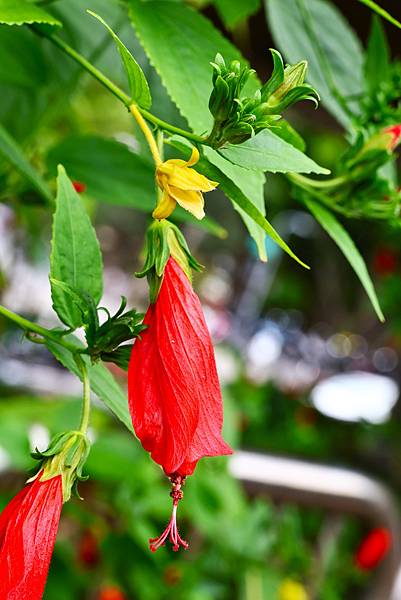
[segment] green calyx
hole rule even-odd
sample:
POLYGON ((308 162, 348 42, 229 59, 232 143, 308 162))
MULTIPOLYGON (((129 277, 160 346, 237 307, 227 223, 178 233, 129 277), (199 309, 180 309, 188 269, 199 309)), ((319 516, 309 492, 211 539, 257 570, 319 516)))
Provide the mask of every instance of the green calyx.
POLYGON ((135 274, 139 278, 147 276, 150 290, 150 302, 154 303, 158 296, 163 279, 165 267, 170 256, 177 262, 191 281, 192 275, 192 270, 201 271, 202 267, 191 254, 185 239, 178 227, 166 219, 154 220, 147 230, 146 239, 146 257, 143 269, 135 274))
POLYGON ((245 141, 263 129, 272 127, 274 123, 281 119, 281 113, 291 105, 302 100, 311 100, 317 105, 320 98, 316 90, 309 85, 304 83, 307 67, 306 61, 284 67, 282 57, 278 51, 271 49, 273 61, 273 72, 268 81, 251 97, 243 96, 243 90, 247 81, 254 71, 246 66, 241 66, 238 61, 233 61, 228 67, 220 53, 216 56, 215 61, 211 64, 213 68, 213 88, 209 102, 209 108, 214 118, 213 128, 207 140, 208 144, 215 148, 221 148, 225 143, 239 144, 245 141))
POLYGON ((93 297, 78 290, 58 280, 51 279, 52 286, 59 288, 68 295, 81 314, 87 343, 87 352, 94 363, 101 359, 107 362, 113 362, 122 368, 127 370, 127 359, 128 349, 133 346, 124 344, 138 336, 146 327, 142 322, 144 315, 133 309, 125 311, 127 304, 126 298, 122 295, 120 307, 115 314, 111 315, 105 307, 97 307, 93 297), (106 312, 107 319, 100 325, 99 311, 106 312))
POLYGON ((61 475, 62 481, 63 502, 67 502, 71 497, 73 490, 79 498, 80 497, 77 490, 78 481, 85 481, 88 477, 82 475, 82 471, 90 450, 90 444, 86 435, 79 431, 71 431, 61 433, 55 436, 46 450, 42 452, 37 450, 32 453, 32 457, 40 462, 40 468, 38 474, 28 481, 34 480, 41 472, 40 481, 45 481, 61 475))

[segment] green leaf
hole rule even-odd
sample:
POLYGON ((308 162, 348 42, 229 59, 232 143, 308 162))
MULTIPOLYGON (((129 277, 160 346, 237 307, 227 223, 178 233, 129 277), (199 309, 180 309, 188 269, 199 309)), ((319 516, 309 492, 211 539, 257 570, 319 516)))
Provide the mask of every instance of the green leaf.
POLYGON ((304 140, 301 136, 291 125, 288 121, 282 119, 276 123, 272 127, 272 132, 276 135, 284 140, 302 152, 304 152, 306 148, 306 144, 304 140))
POLYGON ((219 152, 223 157, 235 164, 253 170, 269 171, 274 173, 279 172, 284 173, 289 172, 306 173, 329 174, 329 170, 320 166, 299 150, 271 131, 267 129, 239 145, 229 145, 220 149, 219 152))
POLYGON ((390 73, 390 52, 384 29, 379 18, 374 15, 372 22, 372 26, 368 42, 365 65, 364 64, 365 79, 369 90, 373 91, 378 88, 381 83, 387 79, 390 73))
POLYGON ((132 101, 136 103, 143 108, 147 109, 151 107, 152 101, 148 83, 144 74, 141 68, 130 52, 108 24, 98 15, 89 10, 87 12, 103 24, 107 29, 115 41, 125 68, 129 84, 130 93, 132 101))
MULTIPOLYGON (((143 2, 139 0, 128 0, 129 13, 139 39, 172 99, 193 130, 202 133, 208 131, 212 124, 212 117, 208 109, 208 101, 212 88, 212 70, 209 63, 213 60, 218 52, 222 54, 227 62, 237 59, 246 65, 246 62, 235 47, 215 29, 211 22, 192 8, 185 5, 167 0, 155 0, 151 2, 143 2)), ((253 77, 246 85, 256 89, 256 81, 253 77)))
MULTIPOLYGON (((124 206, 146 212, 151 212, 155 204, 154 164, 130 150, 128 146, 114 140, 91 135, 74 135, 64 139, 60 144, 51 149, 47 156, 47 163, 50 171, 55 173, 58 164, 63 164, 72 179, 85 183, 88 195, 99 201, 114 205, 124 206)), ((173 218, 178 221, 189 222, 221 238, 226 237, 226 230, 214 220, 208 217, 199 222, 183 209, 177 208, 174 212, 173 218)))
POLYGON ((22 150, 15 140, 11 137, 0 123, 0 155, 4 156, 6 160, 10 161, 18 170, 32 185, 41 195, 46 201, 51 202, 53 198, 51 193, 46 183, 38 172, 31 165, 26 158, 22 150))
MULTIPOLYGON (((197 164, 197 170, 212 180, 219 181, 219 187, 234 204, 241 209, 267 234, 290 256, 305 268, 310 268, 298 258, 290 248, 251 200, 247 197, 237 185, 217 167, 204 157, 203 156, 197 164)), ((185 152, 185 145, 183 149, 185 152)))
MULTIPOLYGON (((56 210, 54 214, 53 227, 52 247, 50 261, 50 275, 52 279, 58 280, 79 291, 90 295, 97 304, 102 294, 102 260, 99 245, 96 234, 80 198, 66 174, 64 167, 58 166, 58 191, 56 199, 56 210)), ((58 286, 52 285, 52 292, 53 308, 64 323, 70 327, 77 328, 83 324, 82 314, 69 295, 58 286)))
POLYGON ((257 12, 261 4, 261 0, 247 0, 245 3, 244 0, 214 0, 214 3, 221 18, 224 24, 228 29, 232 29, 242 22, 248 19, 248 17, 257 12))
POLYGON ((43 23, 54 26, 61 26, 61 23, 49 13, 40 7, 30 2, 23 0, 0 0, 0 23, 8 25, 18 25, 38 23, 43 23))
MULTIPOLYGON (((128 408, 127 397, 106 367, 100 363, 92 365, 88 357, 81 355, 81 357, 85 362, 88 369, 91 388, 104 403, 127 428, 129 431, 133 432, 132 423, 128 408)), ((75 361, 71 352, 53 341, 47 340, 46 345, 49 350, 61 364, 82 380, 82 374, 75 361)), ((77 342, 77 339, 73 336, 67 336, 67 339, 77 342)))
MULTIPOLYGON (((265 213, 264 186, 265 178, 263 172, 251 171, 233 164, 221 157, 217 152, 210 148, 205 148, 205 153, 211 163, 218 167, 243 193, 256 207, 264 217, 265 213)), ((234 202, 233 206, 238 211, 257 247, 260 260, 265 261, 267 260, 265 241, 266 239, 266 231, 259 225, 241 208, 234 202)), ((232 198, 227 194, 230 199, 232 198)))
POLYGON ((382 7, 372 0, 358 0, 370 8, 379 15, 397 27, 401 29, 401 22, 396 19, 386 10, 382 8, 382 7))
POLYGON ((332 213, 320 204, 308 198, 304 198, 304 202, 310 211, 323 228, 339 247, 351 265, 362 284, 381 323, 385 320, 371 279, 364 260, 349 234, 337 220, 332 213))
MULTIPOLYGON (((304 59, 308 59, 308 81, 317 89, 326 108, 346 127, 350 125, 350 118, 334 89, 345 98, 363 95, 363 52, 360 42, 347 22, 334 5, 323 0, 265 0, 268 21, 275 43, 283 52, 287 61, 293 63, 304 59)), ((350 100, 347 105, 354 111, 358 110, 358 104, 350 100)))

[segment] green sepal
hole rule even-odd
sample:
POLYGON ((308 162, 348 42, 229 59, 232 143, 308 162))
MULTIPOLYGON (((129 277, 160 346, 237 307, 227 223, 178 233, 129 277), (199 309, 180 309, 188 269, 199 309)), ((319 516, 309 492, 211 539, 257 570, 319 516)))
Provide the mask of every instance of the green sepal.
POLYGON ((90 450, 90 443, 86 435, 79 431, 70 431, 57 434, 50 443, 49 447, 44 451, 37 450, 32 453, 32 457, 40 463, 38 473, 28 481, 35 480, 40 474, 40 481, 46 481, 60 475, 62 479, 62 486, 63 502, 67 502, 70 498, 73 490, 76 487, 77 481, 83 481, 86 477, 82 475, 82 471, 90 450))
POLYGON ((261 94, 261 99, 264 103, 269 97, 284 81, 284 65, 281 54, 276 50, 270 47, 270 51, 272 55, 273 63, 273 71, 271 76, 268 81, 264 84, 260 90, 261 94))
POLYGON ((135 274, 138 278, 146 276, 148 280, 150 300, 151 304, 155 302, 158 296, 163 281, 164 271, 170 256, 174 258, 186 274, 191 281, 192 270, 201 271, 203 267, 191 254, 189 248, 185 239, 178 227, 166 219, 161 220, 155 220, 148 228, 146 236, 146 246, 145 250, 146 256, 143 269, 135 274))
POLYGON ((115 364, 125 371, 127 371, 132 350, 134 344, 127 344, 119 347, 115 350, 111 352, 102 352, 100 358, 105 362, 111 362, 115 364))
POLYGON ((77 290, 66 284, 60 281, 52 279, 52 285, 61 289, 70 296, 73 302, 81 313, 89 353, 93 363, 102 358, 103 354, 110 356, 117 349, 120 344, 129 341, 138 336, 146 327, 142 322, 144 315, 133 309, 124 312, 127 304, 126 298, 122 297, 121 303, 119 308, 113 316, 103 307, 97 307, 93 299, 90 295, 77 290), (106 321, 100 326, 98 311, 105 311, 108 317, 106 321))

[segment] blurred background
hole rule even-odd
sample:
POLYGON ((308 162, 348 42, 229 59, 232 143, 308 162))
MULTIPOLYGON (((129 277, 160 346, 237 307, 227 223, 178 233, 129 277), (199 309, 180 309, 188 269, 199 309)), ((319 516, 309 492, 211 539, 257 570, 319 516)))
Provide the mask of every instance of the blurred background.
MULTIPOLYGON (((181 223, 192 252, 207 269, 194 279, 214 341, 225 406, 225 438, 237 449, 357 470, 381 483, 392 493, 369 513, 362 501, 349 509, 311 494, 292 492, 291 497, 271 484, 253 483, 222 459, 202 460, 187 484, 180 517, 183 536, 191 542, 190 550, 176 554, 167 549, 150 554, 146 540, 158 534, 168 517, 168 485, 159 468, 96 399, 91 430, 93 445, 86 470, 90 477, 80 490, 85 502, 74 499, 65 506, 45 596, 46 600, 160 600, 173 597, 177 600, 336 600, 365 598, 378 588, 374 600, 390 598, 387 584, 394 575, 394 555, 398 544, 397 513, 401 498, 401 450, 399 388, 401 377, 401 245, 399 228, 376 222, 349 221, 347 227, 369 266, 387 320, 380 325, 359 282, 338 249, 304 209, 290 197, 288 184, 280 176, 269 175, 265 190, 268 218, 300 257, 312 267, 309 272, 299 267, 268 241, 269 263, 259 263, 255 247, 237 214, 219 190, 207 196, 209 222, 205 229, 181 223), (396 507, 394 518, 386 519, 386 500, 396 507), (221 225, 229 231, 227 239, 221 239, 221 225), (394 553, 386 554, 391 535, 394 553)), ((152 177, 148 151, 131 120, 112 97, 68 59, 25 29, 0 28, 0 121, 28 149, 33 160, 53 177, 57 163, 63 162, 71 178, 84 184, 82 197, 95 224, 105 263, 105 294, 101 304, 111 312, 117 310, 122 294, 139 310, 147 309, 147 283, 132 276, 140 265, 144 231, 152 202, 152 186, 141 185, 152 177)), ((21 332, 0 318, 0 508, 22 486, 33 463, 28 453, 36 447, 44 449, 53 433, 77 425, 81 384, 43 348, 23 339, 21 332)), ((0 160, 0 293, 2 304, 48 327, 58 325, 51 307, 48 270, 51 212, 5 161, 0 160)), ((142 64, 151 85, 155 114, 177 124, 184 123, 148 62, 119 3, 106 1, 59 0, 50 7, 66 23, 65 37, 123 87, 125 82, 118 55, 107 34, 92 26, 83 11, 89 7, 105 17, 142 64)), ((346 146, 341 128, 324 109, 301 104, 286 116, 307 141, 309 155, 330 169, 346 146)), ((226 27, 215 2, 196 4, 241 50, 264 80, 272 69, 266 49, 273 44, 263 9, 256 1, 253 15, 233 28, 226 27)), ((362 3, 335 1, 365 45, 372 15, 362 3)), ((400 31, 384 23, 394 55, 399 53, 400 31)), ((382 1, 382 5, 401 18, 400 3, 382 1)), ((110 366, 122 386, 127 385, 125 372, 110 366)), ((283 464, 282 477, 295 485, 291 470, 283 464)), ((305 463, 298 463, 301 481, 305 463)))

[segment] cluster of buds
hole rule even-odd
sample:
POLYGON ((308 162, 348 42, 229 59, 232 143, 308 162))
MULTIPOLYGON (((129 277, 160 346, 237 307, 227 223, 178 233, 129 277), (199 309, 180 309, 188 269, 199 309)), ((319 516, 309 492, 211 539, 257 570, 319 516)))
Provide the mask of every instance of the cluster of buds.
POLYGON ((245 85, 255 70, 240 65, 239 61, 233 61, 227 66, 222 56, 218 53, 212 65, 213 69, 212 83, 213 87, 209 102, 209 108, 214 118, 214 125, 207 142, 213 147, 218 148, 227 143, 236 144, 242 143, 263 129, 274 126, 275 122, 281 119, 281 113, 290 106, 301 100, 311 100, 317 105, 319 98, 317 91, 309 85, 304 83, 307 67, 306 61, 284 67, 282 57, 278 51, 271 49, 274 68, 271 76, 267 82, 250 97, 243 95, 245 85))
POLYGON ((364 217, 381 220, 392 220, 399 217, 401 204, 401 191, 390 178, 386 177, 381 170, 384 165, 394 159, 394 153, 401 140, 401 125, 397 124, 383 129, 366 138, 361 135, 344 157, 342 164, 342 170, 341 174, 344 180, 344 185, 340 186, 333 194, 334 202, 344 207, 348 216, 353 217, 364 217))

